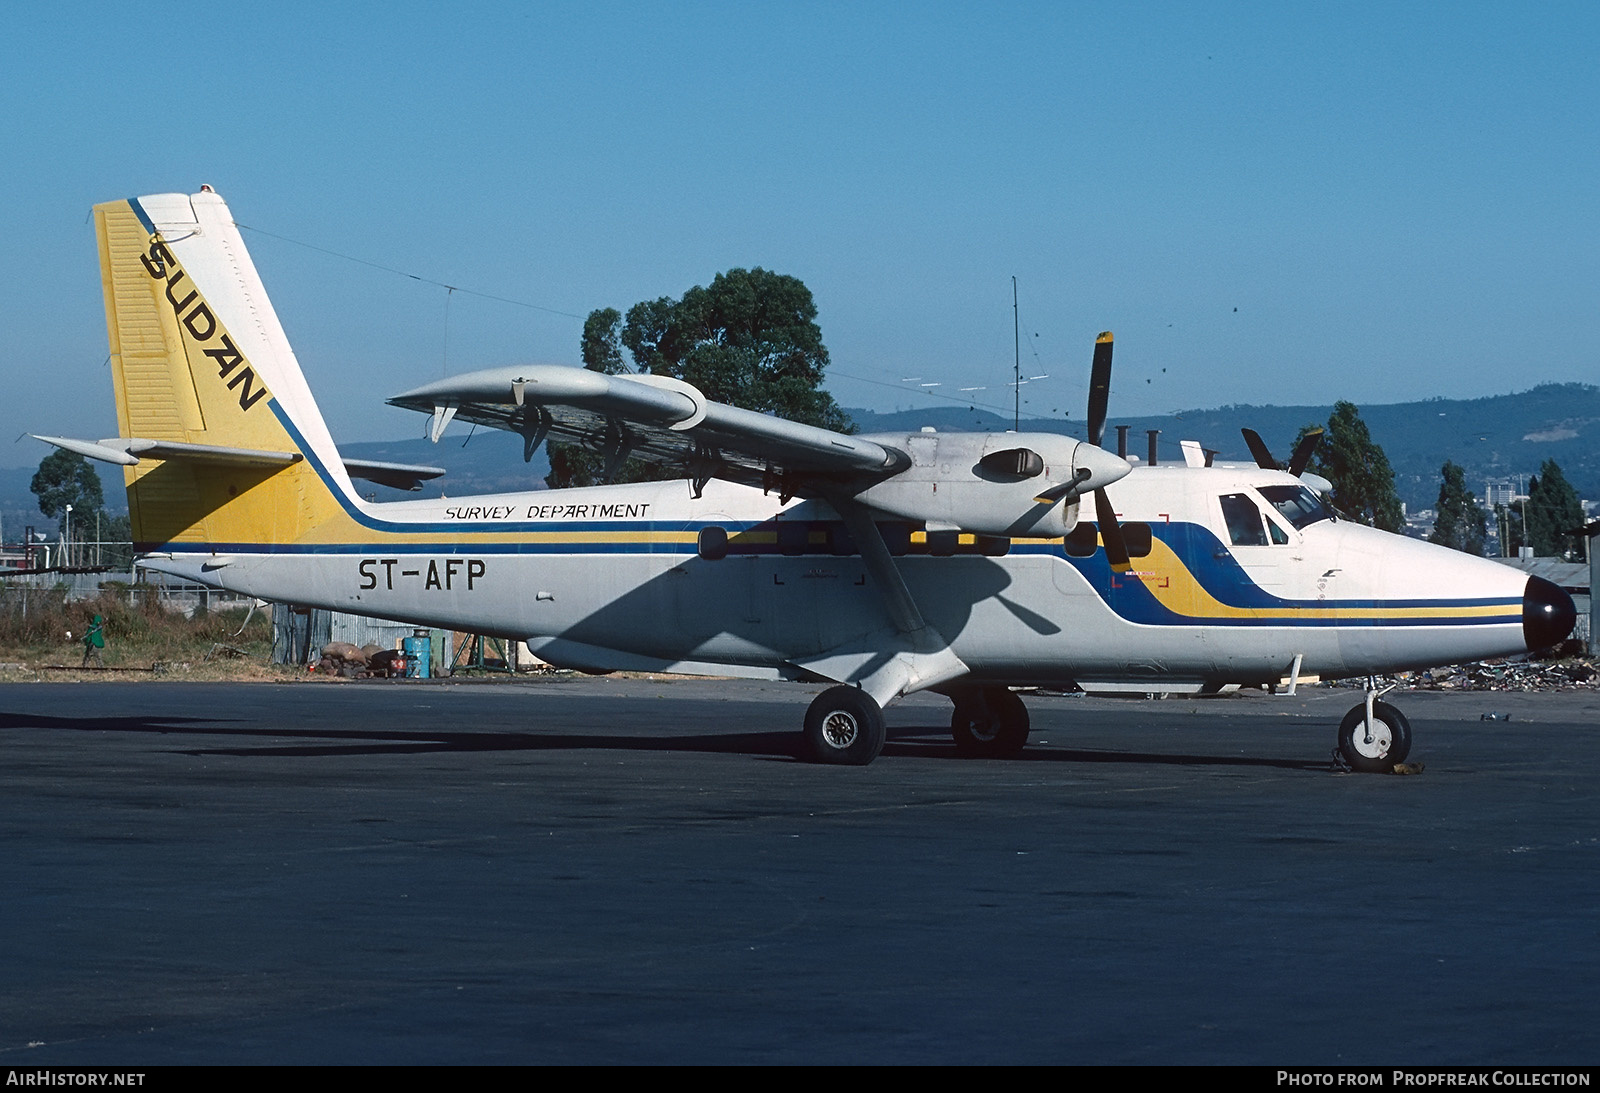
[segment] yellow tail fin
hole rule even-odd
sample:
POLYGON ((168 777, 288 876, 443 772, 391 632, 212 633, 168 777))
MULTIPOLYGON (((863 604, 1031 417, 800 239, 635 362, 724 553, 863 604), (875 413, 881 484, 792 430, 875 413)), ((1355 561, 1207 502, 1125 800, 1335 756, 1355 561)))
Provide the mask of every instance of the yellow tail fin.
POLYGON ((146 551, 167 544, 210 544, 216 549, 315 541, 349 526, 344 503, 354 497, 344 470, 225 203, 208 189, 194 195, 160 195, 98 205, 95 209, 118 423, 122 437, 263 453, 293 453, 295 462, 275 465, 226 456, 145 459, 124 469, 134 540, 146 551))

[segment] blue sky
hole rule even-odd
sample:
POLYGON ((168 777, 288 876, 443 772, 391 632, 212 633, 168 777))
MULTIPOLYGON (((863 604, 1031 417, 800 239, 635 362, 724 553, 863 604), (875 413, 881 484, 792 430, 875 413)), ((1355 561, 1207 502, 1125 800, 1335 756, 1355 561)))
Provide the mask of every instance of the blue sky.
MULTIPOLYGON (((1082 417, 1091 340, 1103 328, 1118 334, 1112 412, 1133 415, 1231 403, 1373 403, 1509 392, 1549 381, 1600 382, 1600 5, 1346 4, 405 4, 186 7, 177 17, 122 5, 9 6, 0 25, 0 126, 8 153, 0 187, 12 212, 0 313, 8 430, 104 436, 115 432, 90 207, 98 201, 212 185, 229 201, 338 440, 416 436, 421 420, 382 399, 445 373, 519 362, 576 363, 582 314, 682 291, 732 266, 762 266, 802 278, 814 292, 833 365, 829 386, 841 403, 883 410, 933 404, 939 394, 1010 407, 1013 275, 1018 281, 1024 344, 1025 412, 1082 417), (533 306, 444 292, 430 279, 533 306), (420 282, 301 245, 416 274, 420 282)), ((29 440, 0 450, 0 465, 36 464, 44 449, 29 440)))

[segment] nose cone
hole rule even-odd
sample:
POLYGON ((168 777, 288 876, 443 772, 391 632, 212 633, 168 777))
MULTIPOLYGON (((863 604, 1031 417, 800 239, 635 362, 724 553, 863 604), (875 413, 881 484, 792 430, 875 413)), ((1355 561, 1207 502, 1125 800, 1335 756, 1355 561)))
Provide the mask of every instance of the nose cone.
POLYGON ((1073 459, 1074 470, 1088 469, 1091 473, 1090 478, 1079 488, 1085 493, 1102 488, 1125 477, 1133 469, 1126 460, 1097 446, 1081 442, 1074 452, 1073 459))
POLYGON ((1576 610, 1571 597, 1552 582, 1536 577, 1529 577, 1523 600, 1523 627, 1525 642, 1529 651, 1544 649, 1558 644, 1565 640, 1572 631, 1576 622, 1576 610))

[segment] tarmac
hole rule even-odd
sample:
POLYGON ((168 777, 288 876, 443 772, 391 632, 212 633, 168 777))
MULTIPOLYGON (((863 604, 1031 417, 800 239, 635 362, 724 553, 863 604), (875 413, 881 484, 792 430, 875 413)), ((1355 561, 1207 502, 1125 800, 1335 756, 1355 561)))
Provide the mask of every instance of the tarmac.
POLYGON ((817 687, 743 682, 565 677, 518 683, 20 684, 0 686, 0 1066, 225 1063, 1232 1063, 1282 1065, 1584 1065, 1600 1059, 1600 693, 1394 693, 1414 728, 1416 776, 1338 774, 1329 762, 1338 720, 1361 692, 1335 689, 1160 701, 1028 696, 1034 734, 1018 760, 962 760, 949 739, 947 702, 922 695, 891 708, 886 752, 868 768, 827 768, 799 762, 799 720, 817 687))

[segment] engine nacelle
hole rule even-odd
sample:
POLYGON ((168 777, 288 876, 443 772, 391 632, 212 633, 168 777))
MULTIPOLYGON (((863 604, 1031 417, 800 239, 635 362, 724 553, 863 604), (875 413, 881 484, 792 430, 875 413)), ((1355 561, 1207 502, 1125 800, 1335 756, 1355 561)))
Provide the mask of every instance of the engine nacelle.
POLYGON ((882 513, 923 523, 931 531, 958 531, 999 536, 1063 537, 1077 525, 1079 495, 1122 478, 1131 468, 1125 460, 1088 443, 1057 434, 983 433, 942 433, 927 431, 909 434, 876 434, 864 438, 907 453, 912 463, 906 470, 859 493, 856 499, 882 513))

